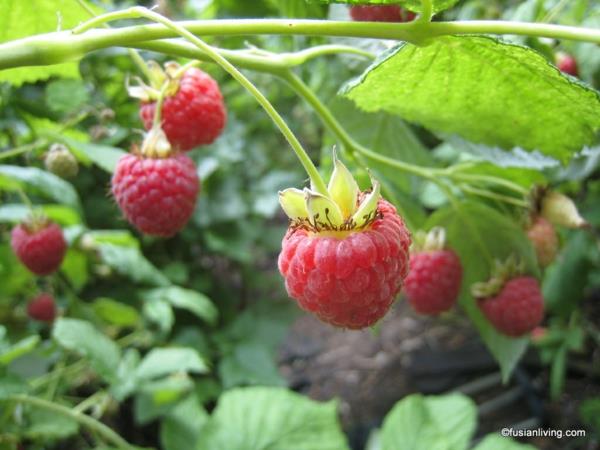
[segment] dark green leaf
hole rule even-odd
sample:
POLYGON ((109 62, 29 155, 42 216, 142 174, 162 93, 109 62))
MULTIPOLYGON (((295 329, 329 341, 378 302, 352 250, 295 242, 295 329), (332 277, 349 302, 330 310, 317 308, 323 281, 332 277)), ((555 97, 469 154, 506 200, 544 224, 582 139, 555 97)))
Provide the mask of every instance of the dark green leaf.
POLYGON ((98 246, 101 258, 105 263, 114 269, 120 274, 128 277, 134 281, 160 286, 167 286, 171 283, 161 272, 146 259, 138 248, 122 246, 104 243, 98 246))
POLYGON ((121 355, 120 350, 116 343, 111 340, 95 328, 88 322, 76 319, 60 318, 55 322, 52 333, 53 338, 63 347, 67 349, 89 358, 91 365, 97 373, 109 382, 116 379, 116 373, 121 355))
POLYGON ((194 449, 196 446, 204 425, 208 419, 208 415, 195 396, 190 395, 171 410, 161 422, 160 435, 161 443, 165 450, 179 450, 194 449))
POLYGON ((537 450, 536 447, 529 445, 519 443, 509 438, 503 437, 497 433, 491 433, 484 438, 473 450, 537 450))
POLYGON ((463 280, 459 302, 479 331, 484 341, 500 365, 504 380, 507 379, 527 347, 528 342, 526 338, 515 339, 499 334, 485 318, 470 293, 470 289, 473 283, 488 280, 491 274, 492 263, 494 259, 504 260, 511 255, 515 255, 525 263, 527 272, 534 275, 538 274, 537 264, 532 246, 519 226, 495 210, 482 204, 468 201, 459 204, 456 208, 448 207, 433 214, 427 222, 428 228, 440 226, 445 228, 449 245, 460 257, 463 267, 463 280))
POLYGON ((85 104, 89 102, 90 95, 85 85, 82 81, 73 79, 59 79, 49 83, 46 88, 46 104, 51 111, 65 114, 73 112, 80 108, 85 104))
POLYGON ((119 302, 109 298, 97 298, 92 305, 95 313, 106 322, 114 325, 128 327, 135 327, 139 322, 140 318, 136 309, 121 302, 119 302))

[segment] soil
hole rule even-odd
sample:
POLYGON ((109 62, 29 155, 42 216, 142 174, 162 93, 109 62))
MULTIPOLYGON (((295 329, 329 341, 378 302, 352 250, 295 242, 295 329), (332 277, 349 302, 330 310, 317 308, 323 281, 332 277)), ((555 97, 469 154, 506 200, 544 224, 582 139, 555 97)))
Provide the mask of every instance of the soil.
MULTIPOLYGON (((363 450, 371 431, 381 425, 383 419, 397 401, 412 393, 439 394, 459 389, 476 401, 479 411, 479 427, 476 434, 476 441, 487 433, 498 432, 504 427, 571 429, 583 429, 578 412, 581 401, 592 396, 600 396, 600 380, 576 371, 569 371, 563 395, 553 403, 548 397, 548 370, 538 360, 534 349, 526 355, 508 384, 502 386, 497 365, 467 320, 458 313, 450 313, 435 319, 415 315, 405 302, 397 302, 394 308, 375 330, 353 331, 339 330, 319 321, 311 315, 302 315, 293 325, 280 350, 279 359, 280 369, 291 388, 316 400, 339 399, 342 426, 347 434, 352 448, 363 450)), ((575 449, 600 450, 589 429, 586 441, 565 438, 528 438, 519 440, 542 450, 575 449)))

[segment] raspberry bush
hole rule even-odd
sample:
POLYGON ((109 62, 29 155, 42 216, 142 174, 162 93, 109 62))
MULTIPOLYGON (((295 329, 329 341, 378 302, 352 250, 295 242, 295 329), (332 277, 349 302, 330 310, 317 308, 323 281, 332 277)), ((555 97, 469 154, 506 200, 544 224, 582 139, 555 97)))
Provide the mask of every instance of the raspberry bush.
POLYGON ((401 449, 410 441, 415 449, 529 449, 533 446, 477 431, 477 416, 490 428, 477 406, 475 390, 489 382, 463 343, 473 343, 504 389, 516 383, 550 410, 576 410, 559 402, 575 397, 589 436, 568 442, 572 449, 593 444, 597 400, 579 398, 571 386, 585 375, 585 392, 597 392, 599 249, 598 174, 600 123, 598 6, 591 2, 447 0, 231 1, 164 1, 149 9, 122 0, 25 1, 0 4, 0 323, 0 450, 82 449, 251 450, 271 448, 304 450, 401 449), (328 332, 334 342, 353 339, 359 364, 370 376, 356 381, 357 368, 344 359, 339 372, 315 375, 323 387, 345 380, 365 404, 388 386, 413 385, 422 392, 387 395, 377 417, 356 427, 349 418, 361 417, 350 403, 321 402, 330 398, 291 373, 342 354, 320 348, 328 332), (302 358, 284 363, 281 342, 300 330, 302 358), (398 348, 377 344, 372 360, 360 356, 366 341, 407 335, 398 348), (399 366, 414 383, 398 381, 386 371, 399 366), (433 366, 439 371, 432 389, 423 373, 433 366), (474 394, 429 395, 447 389, 474 394), (530 393, 530 375, 542 389, 530 393), (451 383, 476 379, 464 389, 451 383), (433 357, 415 351, 421 342, 433 357))

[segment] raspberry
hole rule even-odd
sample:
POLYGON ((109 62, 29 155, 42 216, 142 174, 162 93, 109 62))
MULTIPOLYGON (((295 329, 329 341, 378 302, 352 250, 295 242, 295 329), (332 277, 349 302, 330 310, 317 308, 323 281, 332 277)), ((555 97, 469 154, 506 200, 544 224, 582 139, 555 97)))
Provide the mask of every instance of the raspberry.
POLYGON ((524 276, 511 279, 505 283, 500 292, 492 296, 478 300, 479 307, 486 317, 499 332, 512 337, 519 337, 534 330, 542 321, 544 313, 544 302, 538 281, 534 277, 524 276))
POLYGON ((179 154, 162 158, 145 157, 137 154, 127 154, 120 158, 111 181, 113 195, 127 220, 142 232, 151 235, 166 237, 172 236, 182 229, 190 218, 195 206, 200 187, 199 180, 194 163, 189 157, 179 154))
MULTIPOLYGON (((216 81, 200 69, 194 68, 188 68, 178 81, 176 93, 165 98, 162 109, 162 127, 168 139, 174 148, 184 151, 189 150, 197 146, 210 144, 221 134, 226 122, 226 111, 222 96, 216 81)), ((140 109, 140 116, 147 131, 152 127, 156 102, 142 102, 140 109)))
POLYGON ((27 313, 30 318, 38 321, 47 322, 53 322, 57 314, 54 298, 50 294, 42 293, 30 301, 27 306, 27 313))
POLYGON ((527 232, 527 236, 532 243, 536 253, 539 264, 543 267, 550 265, 555 260, 559 244, 557 235, 553 225, 547 220, 542 217, 537 217, 527 232))
POLYGON ((48 171, 62 178, 71 178, 77 175, 79 169, 77 160, 69 150, 63 144, 53 144, 45 157, 45 166, 48 171))
POLYGON ((574 57, 570 55, 565 53, 559 52, 556 56, 556 64, 559 70, 563 72, 571 75, 577 77, 579 76, 579 74, 577 62, 574 57))
POLYGON ((408 253, 410 237, 402 219, 391 204, 381 198, 376 205, 379 215, 366 229, 337 234, 333 232, 314 233, 302 228, 290 228, 284 238, 278 262, 279 269, 284 278, 288 294, 297 301, 304 310, 315 313, 320 319, 335 326, 353 329, 359 329, 373 325, 386 314, 399 291, 408 271, 408 253))
POLYGON ((388 22, 408 22, 413 20, 416 16, 416 14, 410 11, 404 10, 398 5, 386 5, 382 6, 366 5, 355 5, 350 8, 350 15, 354 21, 365 21, 388 22))
POLYGON ((448 310, 455 304, 460 291, 462 276, 462 268, 459 257, 451 250, 433 250, 413 253, 410 257, 410 270, 405 282, 404 292, 412 307, 420 314, 435 315, 448 310))
POLYGON ((13 228, 11 236, 11 245, 14 252, 22 263, 33 273, 40 276, 48 275, 56 271, 61 265, 67 249, 67 245, 61 229, 57 224, 45 219, 32 219, 32 220, 18 225, 13 228))

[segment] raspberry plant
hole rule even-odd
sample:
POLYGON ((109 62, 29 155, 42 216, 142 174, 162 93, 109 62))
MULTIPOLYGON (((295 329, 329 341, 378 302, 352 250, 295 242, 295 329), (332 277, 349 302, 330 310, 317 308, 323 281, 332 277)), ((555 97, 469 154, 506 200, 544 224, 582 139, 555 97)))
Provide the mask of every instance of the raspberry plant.
MULTIPOLYGON (((131 449, 159 444, 108 419, 132 406, 137 428, 159 421, 160 446, 166 449, 348 449, 338 425, 335 403, 320 404, 288 391, 272 360, 276 343, 295 310, 283 291, 326 323, 352 330, 376 325, 397 300, 408 299, 417 311, 451 320, 466 314, 497 363, 506 382, 529 345, 528 333, 547 315, 548 332, 534 342, 552 368, 550 391, 556 397, 564 384, 567 354, 600 334, 581 311, 586 287, 598 285, 597 209, 592 202, 599 189, 591 176, 597 168, 600 123, 598 6, 580 0, 572 8, 534 0, 504 11, 503 20, 477 20, 499 15, 490 2, 446 0, 351 1, 233 2, 214 0, 199 20, 172 20, 164 11, 135 7, 105 11, 106 2, 34 0, 0 4, 0 103, 3 115, 0 160, 0 318, 0 448, 55 448, 59 446, 131 449), (430 231, 445 234, 444 246, 409 249, 411 236, 430 231), (518 273, 497 277, 498 260, 518 267, 518 273), (270 10, 267 19, 215 19, 246 14, 270 10), (280 277, 258 267, 273 267, 278 253, 280 277), (290 225, 283 225, 277 194, 290 225), (582 215, 566 194, 577 196, 582 215), (105 198, 109 182, 114 201, 105 198)), ((381 424, 381 449, 393 450, 412 440, 418 448, 468 449, 476 428, 474 406, 466 396, 410 397, 398 403, 381 424)), ((488 435, 476 448, 520 448, 515 442, 488 435)))

